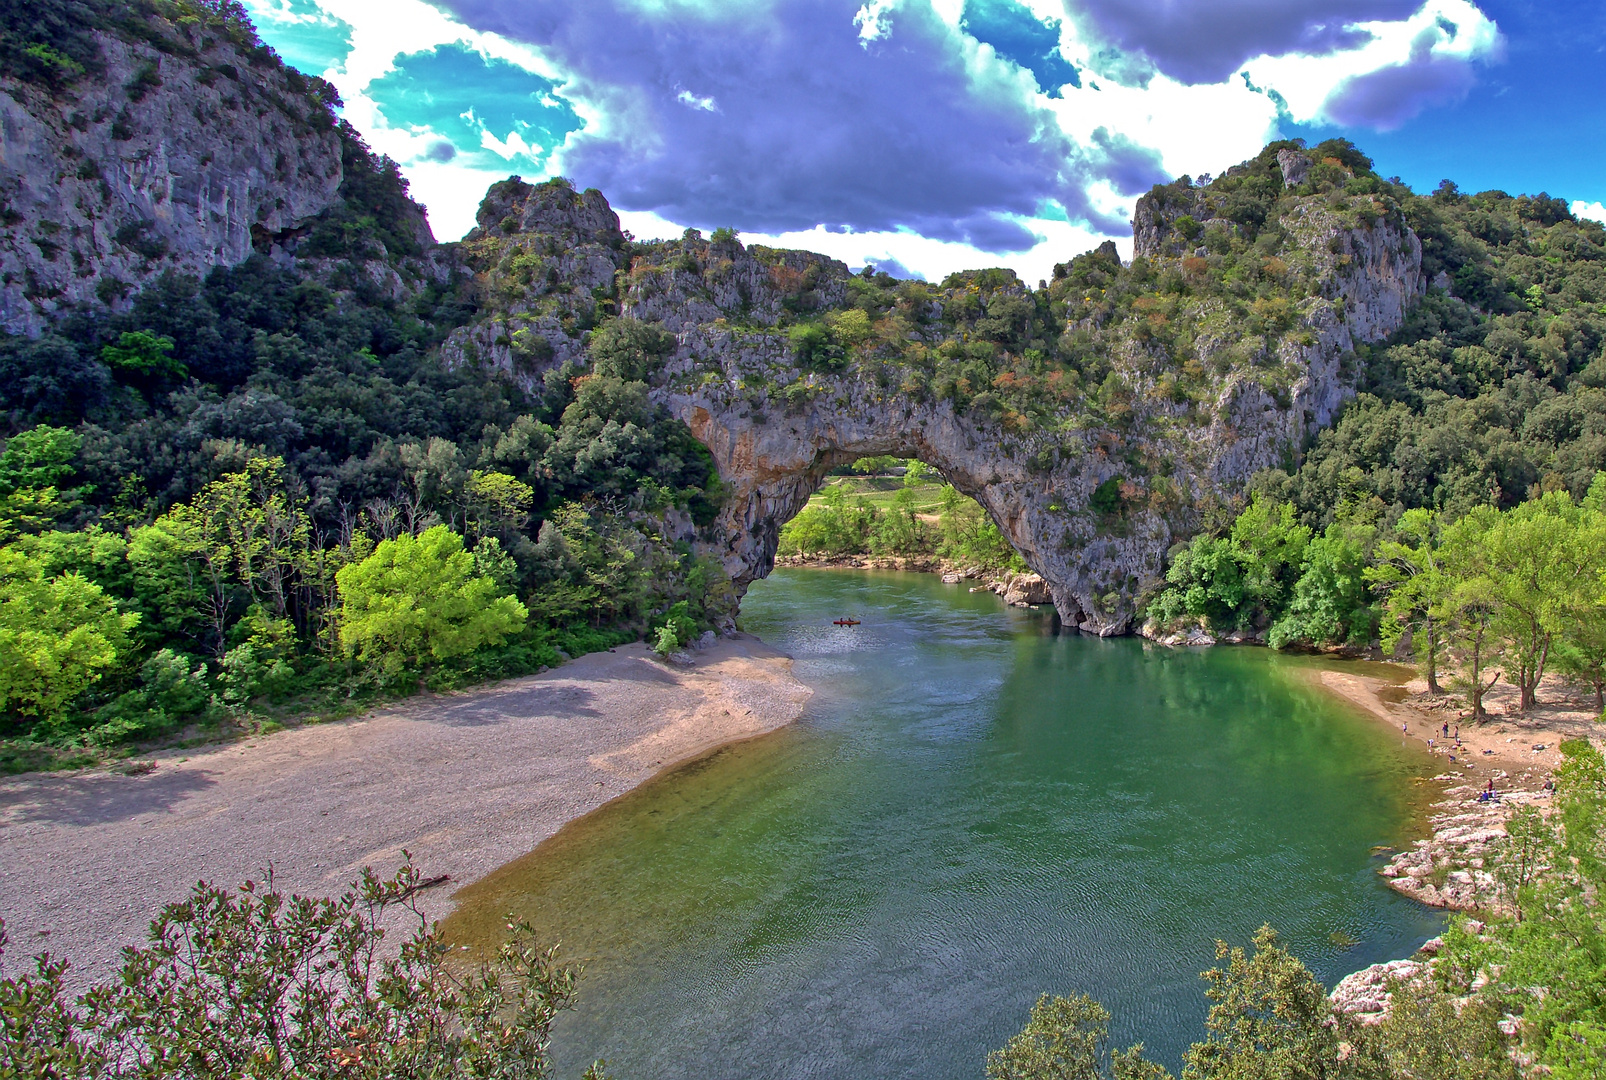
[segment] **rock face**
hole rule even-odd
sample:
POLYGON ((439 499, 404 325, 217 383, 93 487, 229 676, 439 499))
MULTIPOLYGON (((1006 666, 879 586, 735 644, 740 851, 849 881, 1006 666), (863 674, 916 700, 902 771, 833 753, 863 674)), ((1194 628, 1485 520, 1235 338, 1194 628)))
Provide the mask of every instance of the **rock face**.
MULTIPOLYGON (((1192 530, 1202 501, 1232 499, 1256 471, 1280 464, 1307 434, 1330 422, 1349 394, 1341 363, 1355 345, 1391 333, 1423 290, 1418 239, 1395 219, 1349 222, 1318 199, 1302 199, 1282 225, 1297 238, 1321 287, 1296 312, 1302 335, 1282 338, 1271 359, 1293 374, 1289 390, 1269 389, 1252 369, 1222 379, 1212 408, 1190 413, 1152 392, 1141 401, 1142 419, 1119 430, 1093 424, 1054 431, 1015 429, 997 415, 898 384, 883 366, 823 370, 801 360, 797 344, 773 329, 785 310, 839 308, 847 291, 848 268, 822 256, 689 238, 654 261, 627 255, 616 220, 599 193, 511 182, 494 187, 466 249, 489 294, 504 294, 496 316, 453 337, 447 355, 499 367, 530 378, 568 358, 583 362, 583 327, 615 303, 618 312, 674 333, 675 351, 651 377, 651 393, 711 451, 727 493, 715 527, 694 540, 705 553, 718 558, 739 592, 773 567, 782 525, 800 511, 833 468, 872 454, 919 458, 983 506, 1035 575, 1018 597, 1025 603, 1052 602, 1065 625, 1098 635, 1125 634, 1134 620, 1136 598, 1159 578, 1168 546, 1192 530), (1164 483, 1177 497, 1166 505, 1154 477, 1131 481, 1122 460, 1135 446, 1176 463, 1164 483), (1118 518, 1096 507, 1095 492, 1124 507, 1118 518)), ((1171 226, 1183 208, 1144 201, 1135 224, 1139 256, 1160 261, 1175 246, 1171 226)), ((1135 348, 1110 358, 1135 386, 1153 385, 1145 355, 1135 348)), ((1205 363, 1237 343, 1229 331, 1196 345, 1205 363)), ((1032 293, 1017 283, 1006 287, 1029 299, 1032 293)))
POLYGON ((308 92, 308 82, 262 55, 194 27, 180 27, 168 50, 99 33, 104 70, 57 95, 12 79, 0 80, 0 276, 0 330, 37 335, 54 316, 77 304, 114 306, 167 269, 202 275, 213 266, 235 264, 291 234, 300 224, 333 205, 342 181, 342 146, 329 106, 308 92))

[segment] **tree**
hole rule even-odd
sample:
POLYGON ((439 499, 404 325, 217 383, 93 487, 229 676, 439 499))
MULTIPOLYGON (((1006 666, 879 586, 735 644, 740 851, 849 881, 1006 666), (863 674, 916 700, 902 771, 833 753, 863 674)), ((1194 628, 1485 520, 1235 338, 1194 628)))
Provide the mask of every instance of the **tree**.
POLYGON ((1558 669, 1587 684, 1593 689, 1596 711, 1606 716, 1606 473, 1598 473, 1581 507, 1571 543, 1580 569, 1569 581, 1562 583, 1563 592, 1552 612, 1556 634, 1553 655, 1558 669))
POLYGON ((345 649, 366 661, 377 661, 393 673, 408 665, 422 665, 427 674, 433 663, 469 653, 483 646, 499 644, 524 625, 528 610, 516 599, 503 593, 493 578, 477 574, 472 554, 465 551, 461 537, 439 524, 414 537, 406 534, 381 542, 364 561, 341 568, 336 575, 342 601, 340 638, 345 649))
POLYGON ((889 505, 881 512, 872 529, 869 546, 876 554, 912 554, 929 550, 929 545, 926 530, 916 515, 914 492, 908 487, 901 487, 894 493, 889 505))
POLYGON ((1185 1056, 1184 1080, 1319 1080, 1340 1075, 1339 1042, 1335 1028, 1329 1023, 1333 1011, 1325 989, 1299 960, 1282 948, 1274 931, 1266 925, 1254 934, 1252 955, 1218 940, 1215 954, 1228 965, 1204 972, 1208 996, 1213 1003, 1206 1020, 1206 1040, 1194 1044, 1185 1056))
POLYGON ((101 360, 115 372, 131 375, 142 381, 159 382, 167 378, 182 380, 188 373, 187 367, 171 355, 175 347, 174 339, 146 330, 121 333, 116 343, 107 345, 101 349, 101 360))
MULTIPOLYGON (((1068 998, 1044 994, 1032 1008, 1027 1025, 1002 1048, 987 1055, 986 1080, 1098 1080, 1107 1074, 1104 1065, 1110 1015, 1104 1007, 1084 993, 1068 998)), ((1117 1080, 1169 1080, 1169 1075, 1161 1066, 1143 1059, 1141 1043, 1114 1055, 1109 1074, 1117 1080)))
POLYGON ((1305 550, 1303 569, 1284 615, 1271 627, 1267 641, 1278 649, 1294 642, 1363 644, 1371 638, 1376 620, 1365 575, 1368 549, 1375 534, 1373 526, 1333 524, 1321 536, 1311 539, 1305 550))
POLYGON ((1465 694, 1475 722, 1481 723, 1488 718, 1482 700, 1500 676, 1499 671, 1485 683, 1482 674, 1500 656, 1500 639, 1494 629, 1498 600, 1489 580, 1483 538, 1498 512, 1492 508, 1479 508, 1443 529, 1440 548, 1441 565, 1450 583, 1432 609, 1440 625, 1445 628, 1447 645, 1459 652, 1458 673, 1452 685, 1465 694))
POLYGON ((0 549, 0 708, 47 720, 58 718, 68 704, 116 664, 128 647, 127 634, 138 623, 138 615, 122 613, 101 588, 75 572, 47 578, 40 564, 14 548, 0 549))
POLYGON ((1380 1080, 1517 1080, 1519 1073, 1499 1027, 1500 1014, 1484 999, 1458 1000, 1428 978, 1409 982, 1394 981, 1389 987, 1390 1010, 1376 1026, 1345 1022, 1343 1035, 1354 1044, 1349 1075, 1365 1080, 1376 1075, 1380 1080))
POLYGON ((1239 620, 1244 623, 1261 620, 1271 623, 1282 610, 1300 572, 1311 537, 1311 530, 1298 522, 1291 504, 1278 502, 1258 493, 1234 523, 1230 535, 1241 565, 1245 599, 1257 608, 1239 620))
POLYGON ((60 484, 75 472, 74 462, 82 448, 82 439, 76 432, 63 428, 40 425, 9 438, 0 454, 0 540, 20 532, 39 532, 78 504, 87 489, 60 491, 60 484))
POLYGON ((1587 556, 1576 537, 1580 515, 1566 492, 1550 492, 1538 499, 1490 516, 1488 528, 1481 533, 1482 569, 1494 607, 1494 627, 1504 644, 1506 678, 1518 685, 1521 711, 1533 709, 1536 689, 1544 673, 1557 627, 1566 623, 1566 597, 1586 568, 1587 556))
POLYGON ((1375 554, 1375 563, 1365 569, 1366 580, 1384 596, 1383 645, 1391 651, 1408 632, 1431 694, 1442 693, 1438 680, 1439 665, 1444 653, 1444 630, 1438 618, 1452 584, 1439 558, 1440 526, 1438 515, 1432 510, 1416 509, 1407 511, 1396 526, 1395 538, 1381 542, 1375 554))

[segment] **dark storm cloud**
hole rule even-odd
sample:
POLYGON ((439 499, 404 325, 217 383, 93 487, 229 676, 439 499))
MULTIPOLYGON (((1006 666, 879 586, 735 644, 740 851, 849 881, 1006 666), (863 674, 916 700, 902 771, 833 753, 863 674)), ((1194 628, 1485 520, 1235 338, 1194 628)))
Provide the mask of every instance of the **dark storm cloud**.
POLYGON ((1262 54, 1277 55, 1292 53, 1319 55, 1364 44, 1371 36, 1350 26, 1354 23, 1404 19, 1421 7, 1421 0, 1069 0, 1068 10, 1092 36, 1128 52, 1141 53, 1164 73, 1184 83, 1214 83, 1230 77, 1246 60, 1262 54))
POLYGON ((654 211, 678 223, 772 233, 824 225, 861 231, 908 228, 923 235, 965 240, 990 251, 1016 251, 1036 240, 1008 215, 1032 216, 1049 200, 1100 228, 1122 230, 1125 222, 1100 216, 1083 194, 1088 183, 1104 175, 1123 188, 1139 185, 1141 153, 1121 145, 1078 147, 1015 79, 978 80, 967 70, 960 38, 923 4, 905 4, 883 18, 883 35, 865 43, 853 21, 861 0, 772 0, 741 7, 658 5, 646 13, 624 0, 449 0, 449 6, 469 25, 538 45, 609 118, 607 130, 591 129, 572 136, 562 166, 574 180, 598 187, 621 208, 654 211))
POLYGON ((1470 91, 1474 80, 1471 64, 1463 59, 1432 55, 1432 35, 1425 35, 1415 43, 1409 62, 1348 78, 1336 88, 1322 109, 1327 117, 1340 125, 1371 128, 1385 132, 1396 128, 1428 107, 1458 101, 1470 91))

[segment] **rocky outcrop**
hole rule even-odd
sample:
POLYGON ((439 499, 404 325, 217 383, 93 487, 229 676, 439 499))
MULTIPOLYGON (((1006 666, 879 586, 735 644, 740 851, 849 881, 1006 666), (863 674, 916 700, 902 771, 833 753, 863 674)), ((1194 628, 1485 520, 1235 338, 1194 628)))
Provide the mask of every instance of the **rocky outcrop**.
POLYGON ((1347 976, 1336 985, 1329 996, 1335 1013, 1346 1016, 1363 1025, 1374 1025, 1382 1022, 1389 1015, 1394 988, 1403 984, 1414 984, 1429 977, 1432 969, 1432 958, 1442 947, 1442 939, 1435 938, 1424 944, 1416 958, 1390 961, 1369 966, 1347 976))
POLYGON ((1393 857, 1380 872, 1392 888, 1424 904, 1456 911, 1502 911, 1504 903, 1499 884, 1493 873, 1495 857, 1506 836, 1506 821, 1517 808, 1533 806, 1546 813, 1550 804, 1549 791, 1503 791, 1499 801, 1479 802, 1477 789, 1462 785, 1449 788, 1432 816, 1433 834, 1393 857))
POLYGON ((526 376, 570 362, 584 363, 583 334, 603 313, 612 313, 616 273, 627 264, 626 243, 617 218, 598 191, 578 192, 563 184, 529 184, 515 176, 491 186, 477 213, 476 226, 458 247, 463 259, 480 277, 483 290, 493 302, 495 317, 457 329, 442 349, 446 364, 484 365, 526 376))
POLYGON ((54 95, 34 84, 0 79, 0 214, 6 226, 0 237, 0 330, 37 335, 53 317, 79 304, 118 307, 144 284, 168 270, 202 275, 214 265, 232 265, 293 235, 299 226, 334 204, 342 181, 342 144, 328 103, 305 78, 285 68, 263 50, 246 49, 197 25, 173 24, 160 44, 97 34, 104 70, 54 95))

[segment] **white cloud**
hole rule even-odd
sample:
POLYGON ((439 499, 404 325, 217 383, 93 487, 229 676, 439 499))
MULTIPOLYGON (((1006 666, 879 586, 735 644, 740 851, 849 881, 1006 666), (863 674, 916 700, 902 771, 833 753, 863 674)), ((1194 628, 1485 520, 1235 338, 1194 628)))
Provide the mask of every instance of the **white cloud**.
MULTIPOLYGON (((1063 99, 1034 98, 1070 139, 1090 148, 1100 127, 1155 151, 1169 175, 1215 173, 1252 155, 1277 134, 1279 121, 1322 122, 1335 99, 1359 77, 1415 63, 1483 61, 1499 55, 1499 29, 1469 0, 1426 0, 1408 19, 1358 24, 1362 43, 1324 55, 1258 56, 1222 82, 1189 85, 1157 72, 1140 87, 1100 77, 1093 71, 1101 42, 1083 40, 1077 21, 1066 17, 1057 0, 1023 0, 1039 17, 1060 17, 1061 53, 1082 72, 1082 88, 1065 87, 1063 99)), ((532 178, 563 171, 564 146, 554 148, 544 171, 527 163, 532 147, 518 131, 483 135, 482 144, 509 164, 504 172, 460 159, 444 162, 428 158, 441 136, 429 130, 390 123, 366 92, 371 82, 394 70, 396 57, 457 42, 555 81, 592 139, 606 132, 635 131, 635 138, 650 143, 656 134, 642 127, 632 86, 577 85, 534 47, 471 28, 423 0, 313 0, 325 13, 352 26, 351 51, 340 66, 321 72, 338 86, 347 102, 345 114, 376 150, 398 159, 441 239, 455 239, 468 229, 487 184, 515 171, 532 178)), ((1017 218, 1021 225, 1044 240, 1027 252, 1003 256, 906 232, 835 232, 822 229, 744 238, 758 242, 811 248, 855 264, 889 257, 936 280, 956 269, 1004 264, 1029 281, 1048 276, 1052 265, 1103 240, 1096 231, 1053 218, 1017 218)), ((927 4, 957 33, 964 0, 866 0, 851 19, 865 47, 889 35, 899 7, 927 4)), ((1031 76, 966 37, 962 42, 972 85, 980 96, 1034 86, 1031 76)), ((1098 181, 1086 192, 1090 206, 1116 219, 1129 218, 1135 200, 1098 181)), ((309 17, 289 10, 289 0, 246 0, 271 44, 273 24, 309 17)), ((642 236, 678 235, 682 228, 653 214, 622 212, 628 228, 642 236)), ((681 89, 677 100, 689 109, 712 112, 720 108, 716 98, 681 89)), ((1601 216, 1601 203, 1574 211, 1601 216)), ((1130 237, 1115 237, 1129 256, 1130 237)))
POLYGON ((1599 222, 1606 223, 1606 205, 1599 201, 1591 203, 1587 203, 1582 200, 1578 200, 1572 203, 1571 210, 1574 215, 1581 218, 1585 218, 1599 222))
POLYGON ((1241 68, 1258 87, 1278 92, 1286 102, 1292 119, 1301 123, 1328 119, 1326 111, 1349 80, 1389 68, 1431 60, 1475 61, 1495 57, 1502 42, 1496 25, 1468 0, 1429 0, 1407 20, 1392 22, 1362 22, 1352 28, 1367 32, 1372 38, 1358 47, 1315 57, 1299 54, 1256 57, 1241 68))
MULTIPOLYGON (((402 164, 414 198, 425 206, 434 233, 442 240, 457 240, 475 225, 474 217, 487 186, 514 171, 534 172, 528 169, 486 169, 459 161, 444 163, 429 159, 429 150, 439 142, 439 135, 427 129, 390 123, 366 92, 371 82, 395 70, 397 57, 460 42, 492 58, 506 61, 561 84, 566 76, 552 67, 537 50, 494 34, 476 31, 423 0, 389 0, 382 6, 367 0, 313 0, 322 11, 352 26, 351 51, 342 64, 318 73, 336 85, 346 103, 342 115, 356 127, 376 152, 387 154, 402 164)), ((244 0, 250 13, 271 45, 274 22, 287 22, 287 15, 304 20, 289 9, 287 0, 244 0)), ((482 134, 483 146, 511 162, 531 149, 516 130, 502 140, 489 133, 482 134)), ((583 102, 575 99, 571 104, 588 125, 602 119, 583 102)), ((561 173, 561 153, 555 155, 549 173, 561 173)))
POLYGON ((711 112, 717 112, 718 108, 715 99, 711 96, 700 97, 683 88, 677 96, 676 100, 696 110, 711 112))

